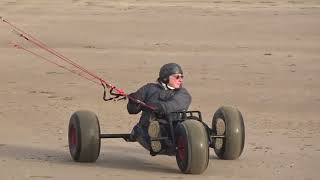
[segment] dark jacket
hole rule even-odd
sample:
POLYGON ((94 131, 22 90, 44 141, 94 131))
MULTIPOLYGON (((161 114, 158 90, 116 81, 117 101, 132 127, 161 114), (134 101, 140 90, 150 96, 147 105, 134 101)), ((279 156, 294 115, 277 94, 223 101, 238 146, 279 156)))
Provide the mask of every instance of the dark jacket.
MULTIPOLYGON (((136 98, 150 105, 156 105, 161 108, 162 114, 167 115, 172 112, 181 111, 186 111, 191 103, 191 97, 187 90, 182 87, 178 89, 171 90, 167 90, 159 83, 148 83, 136 91, 133 95, 136 98)), ((142 110, 142 114, 139 123, 144 126, 146 125, 151 115, 151 111, 134 102, 129 101, 127 105, 127 109, 130 114, 138 114, 142 110)))

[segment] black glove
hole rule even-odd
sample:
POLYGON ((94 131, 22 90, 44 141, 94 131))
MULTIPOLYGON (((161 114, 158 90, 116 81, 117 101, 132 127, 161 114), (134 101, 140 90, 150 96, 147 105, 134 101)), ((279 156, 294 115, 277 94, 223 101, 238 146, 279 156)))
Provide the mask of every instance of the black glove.
MULTIPOLYGON (((130 115, 131 114, 138 114, 141 110, 141 104, 138 103, 133 100, 132 101, 129 97, 128 99, 129 99, 127 106, 127 109, 130 115)), ((127 96, 129 96, 135 99, 138 99, 136 93, 132 93, 127 96)))
MULTIPOLYGON (((137 93, 131 93, 127 96, 129 96, 133 98, 141 101, 141 97, 140 99, 137 93)), ((127 98, 129 99, 129 103, 133 105, 138 105, 136 106, 141 105, 135 101, 130 99, 131 98, 127 98)))

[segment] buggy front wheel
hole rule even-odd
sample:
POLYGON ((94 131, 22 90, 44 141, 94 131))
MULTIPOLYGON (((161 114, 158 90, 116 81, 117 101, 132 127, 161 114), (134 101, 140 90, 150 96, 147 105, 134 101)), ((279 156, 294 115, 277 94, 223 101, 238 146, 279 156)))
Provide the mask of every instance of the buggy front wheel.
POLYGON ((78 111, 73 114, 70 119, 69 123, 68 134, 69 149, 73 160, 77 162, 95 162, 100 154, 100 146, 101 142, 100 137, 100 128, 99 121, 95 113, 89 111, 85 111, 81 110, 83 111, 78 111))

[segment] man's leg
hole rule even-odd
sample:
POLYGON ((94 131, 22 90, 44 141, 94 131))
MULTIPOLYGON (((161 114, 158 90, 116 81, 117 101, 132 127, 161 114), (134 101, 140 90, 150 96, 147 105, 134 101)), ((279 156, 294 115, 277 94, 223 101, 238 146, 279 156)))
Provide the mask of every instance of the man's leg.
POLYGON ((150 150, 150 146, 148 142, 148 136, 146 132, 147 131, 144 131, 142 126, 138 123, 134 126, 134 127, 131 133, 131 138, 137 140, 137 142, 145 148, 145 149, 150 150))
POLYGON ((160 141, 158 140, 152 140, 158 138, 161 136, 160 127, 160 125, 156 118, 152 115, 147 119, 140 119, 139 123, 136 124, 133 129, 131 133, 132 139, 136 139, 145 149, 150 150, 150 155, 154 155, 161 151, 162 146, 160 141))

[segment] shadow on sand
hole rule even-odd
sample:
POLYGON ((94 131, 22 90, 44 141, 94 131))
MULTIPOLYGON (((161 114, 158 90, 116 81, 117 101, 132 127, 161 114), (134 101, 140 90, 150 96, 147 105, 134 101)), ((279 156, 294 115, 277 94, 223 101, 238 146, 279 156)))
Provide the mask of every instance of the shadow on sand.
POLYGON ((30 161, 39 162, 48 162, 52 163, 68 165, 73 166, 88 166, 93 167, 93 166, 109 168, 122 169, 130 170, 135 171, 142 171, 170 173, 179 173, 178 167, 174 169, 172 166, 167 166, 156 161, 152 161, 149 154, 143 151, 139 151, 135 148, 125 147, 109 146, 107 151, 102 151, 98 160, 94 163, 77 163, 72 160, 70 156, 67 148, 61 148, 62 150, 53 149, 49 149, 41 147, 33 147, 25 145, 9 144, 0 144, 0 159, 10 159, 30 161), (136 156, 138 152, 140 155, 136 156), (132 151, 134 153, 129 153, 132 151))
POLYGON ((106 151, 102 151, 98 160, 94 163, 77 163, 72 160, 70 156, 67 148, 61 148, 61 150, 53 149, 49 149, 41 147, 35 147, 23 145, 0 144, 0 159, 10 159, 30 161, 47 162, 58 164, 61 164, 73 166, 93 166, 109 168, 131 170, 135 171, 173 173, 180 173, 178 167, 172 169, 172 165, 167 165, 159 163, 155 160, 150 159, 150 155, 146 152, 135 148, 127 147, 108 146, 108 148, 106 151), (136 154, 139 153, 139 155, 136 154))
MULTIPOLYGON (((99 167, 119 169, 148 172, 155 172, 170 173, 179 174, 180 172, 177 165, 175 161, 175 157, 169 157, 173 160, 159 162, 160 156, 155 159, 149 155, 147 151, 141 148, 131 147, 126 147, 114 145, 112 146, 102 147, 100 155, 97 161, 93 163, 77 163, 72 160, 70 156, 69 151, 67 147, 62 147, 61 150, 55 149, 50 149, 41 147, 37 147, 25 145, 9 144, 0 144, 0 159, 10 159, 40 162, 48 162, 57 164, 61 164, 73 166, 85 166, 92 167, 94 166, 99 167), (171 164, 164 164, 169 163, 171 164)), ((217 161, 215 160, 221 160, 215 156, 213 150, 210 150, 209 162, 211 160, 217 161)))

